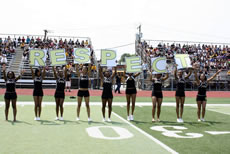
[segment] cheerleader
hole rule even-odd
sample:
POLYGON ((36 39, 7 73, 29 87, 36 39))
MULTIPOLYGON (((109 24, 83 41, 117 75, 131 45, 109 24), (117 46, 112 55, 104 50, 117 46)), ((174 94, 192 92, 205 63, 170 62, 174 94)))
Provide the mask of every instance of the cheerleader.
POLYGON ((127 75, 125 75, 126 73, 126 69, 124 72, 125 77, 124 75, 125 79, 126 77, 126 92, 127 108, 127 119, 128 121, 132 121, 134 120, 134 116, 133 116, 135 108, 136 94, 137 92, 135 84, 135 78, 141 74, 140 72, 135 74, 131 73, 127 73, 129 74, 127 75), (131 116, 130 114, 130 99, 132 99, 132 105, 131 116))
POLYGON ((165 77, 162 77, 162 74, 156 74, 154 78, 152 78, 152 70, 151 68, 150 75, 150 81, 153 82, 152 99, 152 105, 153 103, 152 112, 152 122, 155 122, 155 117, 156 103, 157 105, 157 121, 160 121, 161 106, 163 98, 162 89, 162 85, 163 81, 167 80, 169 76, 167 72, 165 77))
POLYGON ((52 69, 53 67, 54 76, 56 80, 56 89, 54 97, 55 97, 56 107, 56 120, 59 120, 64 121, 63 120, 63 114, 64 110, 63 106, 65 97, 65 83, 67 79, 67 69, 65 66, 65 70, 63 74, 63 71, 59 69, 57 75, 56 70, 53 65, 52 69), (59 118, 59 107, 60 109, 60 117, 61 115, 60 119, 59 118))
POLYGON ((175 93, 176 101, 176 110, 177 118, 177 122, 182 123, 183 123, 183 119, 182 118, 184 106, 185 98, 185 80, 189 78, 192 73, 191 68, 188 74, 184 77, 183 76, 184 72, 182 70, 178 70, 177 72, 177 64, 175 67, 174 75, 176 82, 176 95, 175 93), (180 113, 179 111, 180 109, 180 113))
POLYGON ((41 70, 36 68, 34 73, 32 66, 30 66, 31 71, 32 75, 32 79, 34 80, 34 86, 33 95, 35 106, 34 110, 35 112, 35 116, 34 120, 39 121, 40 119, 41 112, 42 108, 43 90, 42 86, 42 82, 45 78, 45 67, 43 67, 43 71, 41 73, 41 70))
POLYGON ((78 121, 80 120, 79 115, 80 117, 80 110, 82 102, 83 96, 86 104, 86 107, 88 116, 88 120, 89 122, 92 121, 90 117, 90 108, 89 104, 90 96, 89 92, 88 87, 92 87, 90 85, 91 83, 89 77, 90 79, 91 71, 91 64, 88 64, 88 68, 87 66, 83 66, 81 70, 81 74, 79 71, 78 65, 76 65, 76 71, 78 78, 79 76, 80 84, 80 89, 78 91, 78 98, 77 115, 76 120, 78 121))
POLYGON ((194 73, 196 81, 197 87, 198 85, 198 93, 196 98, 198 110, 197 109, 198 122, 203 121, 203 122, 205 121, 204 116, 205 118, 206 104, 206 93, 207 87, 210 81, 214 79, 222 70, 223 69, 218 70, 213 76, 208 79, 207 78, 203 73, 199 75, 199 78, 197 74, 197 69, 194 69, 194 73), (200 118, 201 106, 202 108, 202 118, 200 118))
POLYGON ((103 122, 107 121, 105 119, 105 111, 107 101, 108 103, 108 122, 111 122, 111 118, 110 120, 112 109, 112 104, 113 96, 112 89, 113 79, 116 74, 117 69, 116 68, 115 66, 115 70, 111 76, 110 72, 108 70, 104 72, 104 74, 103 76, 102 69, 101 67, 100 70, 100 76, 101 80, 103 83, 102 101, 102 108, 103 122))
POLYGON ((16 119, 17 110, 16 106, 17 96, 15 89, 16 83, 19 78, 20 80, 21 75, 23 75, 25 71, 23 70, 20 75, 16 78, 15 79, 15 75, 14 72, 10 71, 9 71, 6 76, 6 68, 4 64, 3 67, 3 71, 4 79, 6 83, 6 90, 4 98, 5 100, 5 118, 7 122, 8 120, 8 115, 10 104, 10 102, 12 102, 13 114, 14 120, 13 120, 15 123, 16 119))

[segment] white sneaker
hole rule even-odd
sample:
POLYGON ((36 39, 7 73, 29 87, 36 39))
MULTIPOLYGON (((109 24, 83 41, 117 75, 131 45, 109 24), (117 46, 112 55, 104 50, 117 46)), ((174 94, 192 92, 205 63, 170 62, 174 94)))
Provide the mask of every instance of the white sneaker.
POLYGON ((40 121, 40 117, 37 117, 37 120, 40 121))
POLYGON ((111 119, 109 117, 107 121, 110 122, 111 122, 111 119))
POLYGON ((180 118, 177 118, 177 122, 180 123, 180 118))
POLYGON ((59 120, 63 121, 64 120, 63 117, 59 117, 61 118, 59 120))
POLYGON ((134 120, 134 116, 132 115, 130 115, 130 120, 133 121, 134 120))
POLYGON ((127 120, 130 121, 130 116, 127 116, 127 120))
POLYGON ((79 117, 76 117, 76 121, 79 121, 80 120, 79 117))
POLYGON ((205 119, 203 118, 200 119, 202 120, 200 121, 205 122, 205 119))
POLYGON ((56 117, 55 120, 59 120, 59 117, 56 117))
POLYGON ((37 121, 37 117, 35 117, 34 120, 37 121))
POLYGON ((156 120, 159 122, 162 120, 158 119, 156 120))
POLYGON ((105 118, 104 117, 102 121, 105 122, 106 122, 105 118))
POLYGON ((199 120, 198 118, 198 122, 201 122, 200 118, 199 120))
POLYGON ((180 122, 183 123, 184 122, 182 118, 180 118, 180 122))
POLYGON ((88 118, 88 122, 91 122, 93 120, 90 118, 88 118))

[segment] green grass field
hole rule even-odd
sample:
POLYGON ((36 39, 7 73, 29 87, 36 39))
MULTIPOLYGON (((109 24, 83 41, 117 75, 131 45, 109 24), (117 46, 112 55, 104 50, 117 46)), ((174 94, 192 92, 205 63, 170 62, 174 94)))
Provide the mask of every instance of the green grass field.
MULTIPOLYGON (((136 106, 135 114, 135 121, 129 122, 127 120, 125 101, 125 97, 115 97, 113 102, 124 102, 122 106, 116 105, 113 106, 112 122, 102 122, 101 106, 100 101, 100 97, 91 97, 91 102, 99 102, 91 106, 91 117, 94 122, 88 123, 86 114, 86 110, 83 105, 80 117, 81 121, 75 121, 76 115, 76 99, 71 99, 67 96, 64 114, 64 121, 55 121, 55 108, 54 103, 52 105, 44 104, 42 112, 41 121, 33 121, 34 114, 32 102, 33 102, 32 96, 18 96, 18 107, 17 122, 12 122, 12 108, 10 108, 9 118, 8 122, 4 120, 4 102, 0 102, 0 131, 0 153, 78 153, 131 153, 129 154, 138 153, 185 153, 192 154, 196 153, 200 154, 209 153, 213 154, 220 153, 227 154, 230 150, 230 98, 208 98, 208 104, 206 114, 206 122, 197 122, 195 98, 186 98, 186 104, 191 104, 194 106, 185 106, 185 109, 183 118, 185 122, 182 124, 176 122, 175 106, 162 106, 161 122, 151 123, 151 98, 138 98, 136 102, 149 102, 149 105, 145 106, 140 103, 136 106)), ((53 96, 45 96, 43 102, 55 102, 53 96)), ((164 102, 174 103, 176 98, 164 98, 164 102)))

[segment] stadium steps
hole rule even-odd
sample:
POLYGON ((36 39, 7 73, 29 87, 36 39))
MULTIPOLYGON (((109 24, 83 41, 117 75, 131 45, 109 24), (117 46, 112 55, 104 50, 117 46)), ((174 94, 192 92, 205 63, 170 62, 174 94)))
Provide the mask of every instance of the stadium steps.
POLYGON ((22 59, 23 51, 24 53, 23 49, 19 48, 16 48, 15 51, 15 55, 13 60, 11 64, 8 69, 9 70, 14 72, 17 77, 20 73, 20 66, 22 59))

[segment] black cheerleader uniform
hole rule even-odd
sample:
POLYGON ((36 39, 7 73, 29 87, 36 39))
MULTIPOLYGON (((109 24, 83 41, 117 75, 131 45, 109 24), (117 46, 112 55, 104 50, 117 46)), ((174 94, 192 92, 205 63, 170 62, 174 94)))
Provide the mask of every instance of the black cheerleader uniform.
POLYGON ((7 77, 6 84, 6 91, 4 97, 4 98, 8 100, 12 99, 16 99, 17 97, 17 95, 15 89, 16 82, 15 79, 8 79, 7 77))
POLYGON ((112 79, 113 78, 109 77, 110 78, 104 77, 103 86, 102 99, 112 99, 113 98, 112 89, 112 79))
POLYGON ((157 79, 153 81, 153 84, 152 97, 155 96, 157 98, 163 98, 162 89, 162 80, 161 79, 157 79))
POLYGON ((205 80, 204 82, 200 81, 200 83, 198 87, 198 92, 196 100, 199 101, 206 101, 206 93, 207 87, 207 83, 205 80))
POLYGON ((126 81, 126 86, 127 84, 126 90, 126 94, 132 95, 130 94, 136 94, 137 92, 135 84, 135 81, 134 76, 128 76, 128 77, 126 81))
POLYGON ((65 78, 62 78, 58 77, 56 82, 57 82, 55 94, 55 98, 63 98, 64 100, 65 96, 65 91, 64 93, 65 87, 65 81, 66 83, 65 78))
POLYGON ((42 80, 42 79, 41 75, 40 77, 35 77, 34 80, 34 85, 33 96, 43 96, 42 80))
POLYGON ((185 79, 183 78, 178 78, 177 81, 177 85, 176 83, 177 87, 176 92, 176 96, 181 97, 185 97, 185 79))
MULTIPOLYGON (((87 83, 89 83, 89 79, 87 75, 81 75, 80 78, 80 88, 88 88, 89 84, 87 83)), ((89 97, 90 95, 89 94, 89 90, 79 90, 78 93, 78 97, 89 97)))

